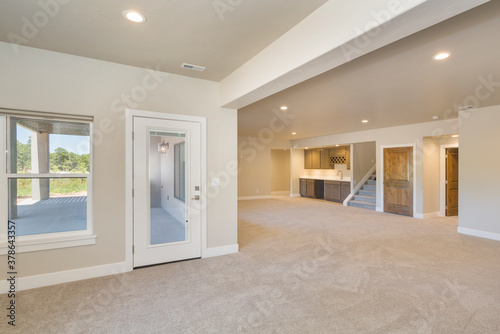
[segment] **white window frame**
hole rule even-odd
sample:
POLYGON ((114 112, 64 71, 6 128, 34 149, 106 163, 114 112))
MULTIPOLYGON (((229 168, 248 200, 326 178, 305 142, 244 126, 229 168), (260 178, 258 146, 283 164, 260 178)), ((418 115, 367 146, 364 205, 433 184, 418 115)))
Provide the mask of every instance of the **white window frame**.
POLYGON ((8 223, 8 178, 32 178, 36 175, 36 178, 45 177, 53 179, 56 178, 87 178, 87 229, 85 230, 50 233, 21 236, 16 236, 16 252, 19 253, 61 248, 82 246, 95 244, 96 235, 94 233, 93 204, 93 121, 84 121, 77 119, 71 119, 71 114, 63 119, 53 115, 44 117, 44 113, 38 113, 34 116, 28 116, 25 111, 19 112, 13 111, 10 113, 3 111, 0 115, 0 128, 3 129, 0 138, 0 148, 4 153, 0 154, 0 248, 0 255, 7 255, 8 247, 7 225, 8 223), (89 124, 90 130, 90 150, 89 154, 90 160, 89 174, 64 174, 63 176, 55 174, 22 174, 7 173, 7 137, 5 132, 7 124, 7 116, 38 119, 44 118, 59 121, 64 121, 79 122, 89 124))

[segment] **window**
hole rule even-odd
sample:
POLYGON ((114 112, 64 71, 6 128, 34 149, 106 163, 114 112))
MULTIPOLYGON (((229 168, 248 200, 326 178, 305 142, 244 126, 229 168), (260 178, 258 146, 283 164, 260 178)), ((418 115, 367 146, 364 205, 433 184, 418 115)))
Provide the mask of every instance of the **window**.
MULTIPOLYGON (((0 109, 0 123, 2 136, 0 144, 6 153, 0 160, 2 164, 0 175, 2 186, 5 190, 1 196, 2 225, 10 221, 14 223, 21 252, 24 245, 31 245, 24 250, 33 250, 62 247, 56 240, 63 241, 66 246, 95 243, 93 234, 91 193, 92 185, 92 172, 91 138, 92 124, 90 120, 59 119, 38 113, 33 118, 26 115, 10 114, 0 109), (37 247, 37 243, 46 245, 37 247), (47 239, 54 239, 48 244, 47 239), (67 241, 76 240, 75 244, 67 241)), ((6 241, 6 235, 2 235, 1 245, 6 241)), ((2 227, 2 231, 8 230, 2 227)), ((0 246, 0 252, 4 248, 0 246)))
POLYGON ((174 196, 180 200, 185 201, 185 142, 174 145, 174 174, 175 172, 174 181, 175 179, 174 186, 174 196))

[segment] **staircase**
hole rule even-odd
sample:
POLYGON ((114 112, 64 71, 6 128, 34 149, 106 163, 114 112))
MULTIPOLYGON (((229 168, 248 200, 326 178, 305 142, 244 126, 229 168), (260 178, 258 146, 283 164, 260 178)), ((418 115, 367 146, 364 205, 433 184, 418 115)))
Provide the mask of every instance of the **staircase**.
POLYGON ((354 199, 349 202, 349 206, 357 207, 366 209, 375 210, 376 204, 376 176, 374 173, 363 185, 361 189, 354 195, 354 199))

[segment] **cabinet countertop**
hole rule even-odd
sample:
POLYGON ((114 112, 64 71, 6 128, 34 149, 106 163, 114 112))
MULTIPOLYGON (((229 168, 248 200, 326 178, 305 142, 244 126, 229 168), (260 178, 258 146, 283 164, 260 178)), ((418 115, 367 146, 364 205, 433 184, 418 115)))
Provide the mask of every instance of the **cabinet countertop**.
POLYGON ((345 177, 341 179, 338 177, 320 176, 301 176, 298 178, 303 179, 311 179, 318 180, 331 181, 335 181, 350 182, 350 177, 345 177))

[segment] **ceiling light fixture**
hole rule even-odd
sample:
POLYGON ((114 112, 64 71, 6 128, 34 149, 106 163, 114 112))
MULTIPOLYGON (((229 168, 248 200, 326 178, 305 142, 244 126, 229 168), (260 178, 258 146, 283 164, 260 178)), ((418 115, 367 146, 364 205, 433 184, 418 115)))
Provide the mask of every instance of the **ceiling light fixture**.
POLYGON ((334 146, 339 147, 338 143, 337 145, 334 146))
POLYGON ((458 133, 457 135, 452 135, 452 138, 458 138, 459 137, 458 133))
POLYGON ((308 148, 309 147, 305 147, 306 151, 308 148))
POLYGON ((289 108, 287 106, 283 106, 279 109, 283 110, 287 110, 289 108))
POLYGON ((292 135, 296 135, 296 132, 292 132, 292 135))
POLYGON ((145 15, 139 12, 131 10, 126 10, 122 13, 125 18, 133 22, 138 23, 142 23, 146 22, 147 19, 146 19, 145 15))
POLYGON ((362 120, 362 123, 368 123, 368 120, 362 120))
POLYGON ((451 55, 448 53, 440 53, 435 56, 434 57, 435 60, 442 60, 446 59, 451 55))

